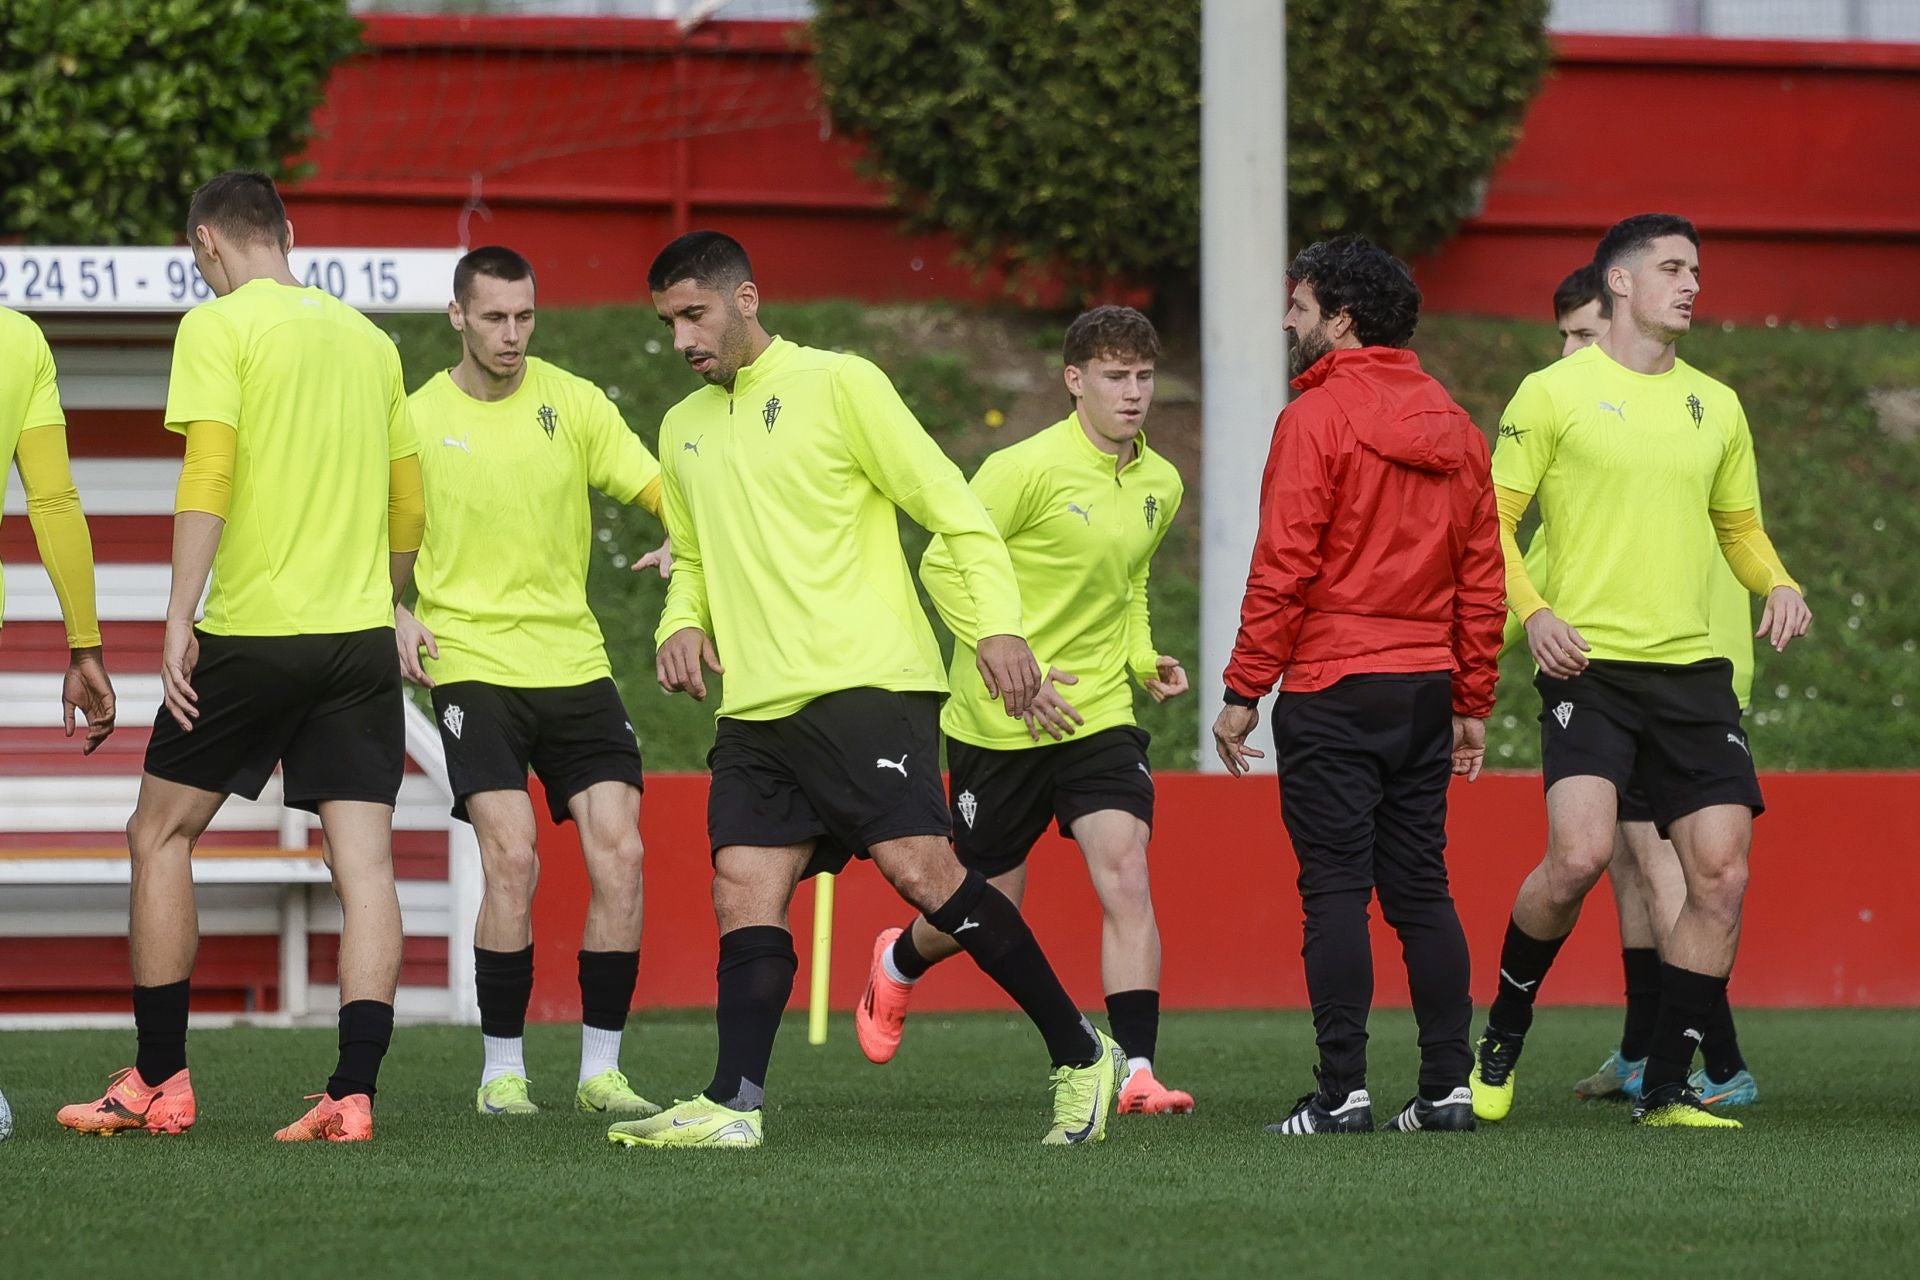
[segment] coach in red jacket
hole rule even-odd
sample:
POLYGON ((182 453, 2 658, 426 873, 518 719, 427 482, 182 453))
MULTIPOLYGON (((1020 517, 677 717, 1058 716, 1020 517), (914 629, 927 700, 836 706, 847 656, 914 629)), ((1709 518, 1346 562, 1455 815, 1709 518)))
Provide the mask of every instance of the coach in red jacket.
POLYGON ((1279 417, 1262 483, 1260 526, 1215 738, 1229 771, 1246 773, 1258 699, 1280 682, 1273 727, 1284 819, 1297 855, 1305 922, 1303 955, 1319 1045, 1318 1085, 1272 1133, 1365 1132, 1373 1127, 1365 1054, 1373 972, 1367 927, 1368 898, 1377 890, 1383 915, 1401 939, 1422 1048, 1418 1093, 1387 1125, 1400 1130, 1471 1130, 1469 953, 1449 891, 1444 854, 1449 775, 1477 776, 1485 753, 1484 719, 1492 711, 1504 614, 1504 570, 1486 439, 1407 348, 1417 322, 1420 294, 1403 264, 1363 239, 1348 237, 1310 245, 1288 268, 1292 298, 1286 321, 1298 396, 1279 417))

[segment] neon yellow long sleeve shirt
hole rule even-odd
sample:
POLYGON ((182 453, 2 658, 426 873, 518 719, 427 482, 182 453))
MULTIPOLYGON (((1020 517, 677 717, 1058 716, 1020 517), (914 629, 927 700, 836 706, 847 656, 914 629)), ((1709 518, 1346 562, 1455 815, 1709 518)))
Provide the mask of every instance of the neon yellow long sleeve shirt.
MULTIPOLYGON (((1136 456, 1116 473, 1114 457, 1096 448, 1074 415, 987 458, 971 483, 1009 547, 1032 647, 1044 670, 1051 665, 1078 679, 1060 692, 1085 717, 1081 735, 1135 722, 1129 676, 1143 683, 1158 674, 1147 597, 1149 565, 1182 502, 1184 486, 1175 467, 1139 440, 1136 456)), ((946 538, 935 538, 923 559, 919 575, 957 641, 948 677, 954 694, 942 713, 942 730, 957 740, 992 749, 1021 749, 1053 744, 1051 736, 1034 741, 1022 721, 1009 718, 987 691, 975 664, 979 625, 946 538)))
POLYGON ((719 715, 756 721, 786 716, 826 693, 859 687, 941 692, 947 689, 937 643, 917 597, 898 535, 896 508, 946 540, 982 635, 1023 635, 1018 587, 1004 541, 962 474, 925 432, 880 369, 861 357, 806 348, 777 338, 759 357, 739 371, 731 390, 710 385, 690 395, 666 414, 660 434, 664 522, 673 541, 675 563, 657 641, 689 626, 707 631, 725 668, 719 715))

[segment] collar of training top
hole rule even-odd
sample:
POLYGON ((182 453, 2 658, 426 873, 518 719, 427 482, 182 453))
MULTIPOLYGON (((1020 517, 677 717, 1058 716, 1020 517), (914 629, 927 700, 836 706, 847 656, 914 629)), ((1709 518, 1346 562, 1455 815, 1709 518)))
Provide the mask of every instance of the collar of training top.
POLYGON ((1411 349, 1379 346, 1337 349, 1329 352, 1292 381, 1291 386, 1298 391, 1305 391, 1321 384, 1336 371, 1364 374, 1371 368, 1418 366, 1417 358, 1411 349))
MULTIPOLYGON (((1094 444, 1075 412, 1054 426, 1054 430, 1070 436, 1077 442, 1076 455, 1108 475, 1114 473, 1115 454, 1107 453, 1094 444)), ((1140 464, 1146 454, 1147 438, 1142 428, 1134 437, 1135 454, 1120 471, 1129 470, 1140 464)))
POLYGON ((736 373, 732 392, 728 393, 725 388, 714 388, 724 394, 743 395, 758 382, 773 375, 791 354, 797 349, 796 345, 775 334, 765 350, 750 363, 741 367, 736 373))

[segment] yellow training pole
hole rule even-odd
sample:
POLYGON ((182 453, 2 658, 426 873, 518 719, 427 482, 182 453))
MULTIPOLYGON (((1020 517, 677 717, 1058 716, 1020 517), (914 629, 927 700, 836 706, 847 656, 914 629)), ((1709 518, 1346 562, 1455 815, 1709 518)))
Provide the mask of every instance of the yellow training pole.
POLYGON ((808 1039, 811 1045, 823 1045, 827 1040, 828 1008, 835 876, 829 872, 815 876, 810 1007, 808 1039))

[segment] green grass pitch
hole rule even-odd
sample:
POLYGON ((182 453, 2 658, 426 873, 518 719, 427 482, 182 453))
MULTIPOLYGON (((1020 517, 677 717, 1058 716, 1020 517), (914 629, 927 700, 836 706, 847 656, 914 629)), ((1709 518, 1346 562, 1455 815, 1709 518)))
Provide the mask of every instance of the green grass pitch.
MULTIPOLYGON (((609 1147, 603 1121, 571 1110, 577 1029, 535 1027, 528 1047, 540 1117, 489 1121, 472 1113, 480 1049, 475 1029, 401 1028, 383 1075, 374 1144, 278 1147, 270 1131, 298 1115, 333 1063, 331 1031, 198 1031, 190 1042, 202 1119, 184 1138, 82 1138, 54 1126, 57 1105, 93 1096, 133 1049, 129 1032, 0 1032, 0 1083, 14 1103, 18 1131, 0 1150, 0 1275, 117 1277, 644 1276, 1520 1276, 1846 1276, 1909 1273, 1920 1231, 1912 1075, 1920 1012, 1746 1012, 1741 1040, 1764 1090, 1744 1132, 1635 1131, 1620 1104, 1577 1104, 1569 1092, 1618 1035, 1618 1014, 1604 1010, 1544 1010, 1528 1044, 1514 1118, 1475 1134, 1281 1138, 1262 1133, 1306 1087, 1312 1048, 1309 1021, 1299 1012, 1169 1015, 1160 1036, 1164 1077, 1198 1095, 1193 1117, 1115 1117, 1100 1148, 1041 1149, 1049 1105, 1038 1039, 1015 1017, 923 1015, 911 1021, 900 1058, 884 1069, 866 1064, 843 1017, 822 1049, 806 1045, 803 1019, 789 1018, 776 1051, 765 1148, 756 1152, 656 1152, 609 1147)), ((714 1041, 709 1014, 636 1015, 624 1059, 640 1091, 661 1102, 705 1083, 714 1041)), ((1412 1018, 1397 1009, 1376 1014, 1371 1085, 1382 1121, 1413 1089, 1412 1018)))

